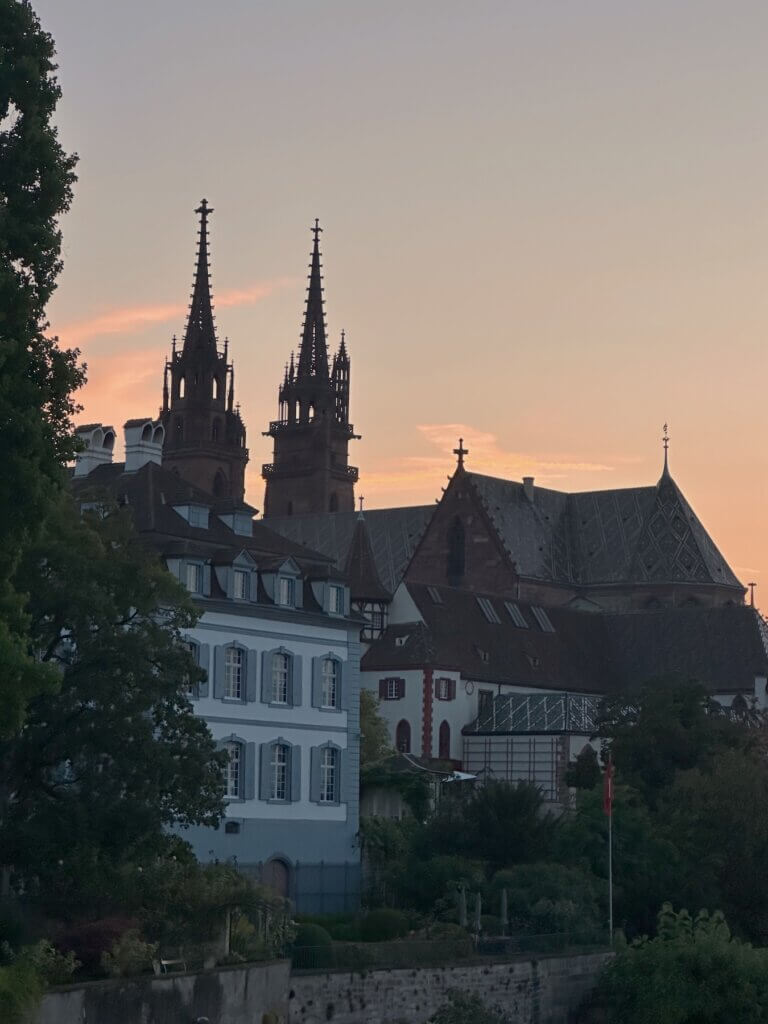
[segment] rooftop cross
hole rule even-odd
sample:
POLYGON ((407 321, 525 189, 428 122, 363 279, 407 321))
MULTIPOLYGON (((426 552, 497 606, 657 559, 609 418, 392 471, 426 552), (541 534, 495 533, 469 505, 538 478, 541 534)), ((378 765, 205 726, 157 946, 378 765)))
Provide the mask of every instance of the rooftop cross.
POLYGON ((668 474, 668 455, 669 441, 670 439, 668 431, 668 424, 665 422, 663 426, 663 432, 664 462, 664 474, 668 474))
POLYGON ((365 501, 364 496, 358 496, 359 508, 360 513, 364 512, 363 511, 364 499, 365 501))
POLYGON ((755 606, 755 599, 754 601, 755 593, 755 589, 757 585, 754 581, 747 584, 750 590, 750 606, 754 608, 755 606))
POLYGON ((453 453, 457 455, 458 459, 457 468, 464 468, 464 456, 469 454, 469 450, 463 447, 463 438, 459 438, 459 447, 455 449, 454 448, 453 453))

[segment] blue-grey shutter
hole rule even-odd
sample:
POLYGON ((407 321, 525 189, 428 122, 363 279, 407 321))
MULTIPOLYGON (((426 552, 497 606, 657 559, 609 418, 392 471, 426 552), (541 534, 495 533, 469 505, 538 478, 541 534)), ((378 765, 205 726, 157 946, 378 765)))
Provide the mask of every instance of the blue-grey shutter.
POLYGON ((290 685, 289 704, 292 706, 301 706, 302 702, 302 684, 303 662, 302 656, 297 655, 290 656, 290 685))
POLYGON ((251 742, 247 742, 244 746, 244 764, 243 797, 246 801, 254 799, 256 790, 256 762, 255 743, 251 742))
POLYGON ((338 707, 343 710, 349 710, 351 694, 350 665, 349 661, 343 661, 338 663, 339 674, 338 679, 339 692, 338 707))
POLYGON ((262 743, 260 749, 259 793, 260 800, 268 800, 270 796, 270 766, 271 760, 272 744, 268 743, 262 743))
POLYGON ((257 678, 258 656, 255 650, 249 649, 245 651, 246 665, 245 669, 246 673, 246 700, 254 703, 257 699, 257 678))
POLYGON ((225 658, 224 651, 224 647, 220 645, 216 645, 214 649, 214 664, 213 693, 214 697, 221 699, 224 695, 225 658))
POLYGON ((310 757, 310 801, 320 803, 320 747, 312 747, 310 757))
POLYGON ((293 745, 290 749, 290 766, 291 770, 290 787, 290 798, 291 802, 299 801, 301 797, 301 755, 302 751, 300 745, 293 745))
POLYGON ((211 568, 210 563, 205 563, 203 566, 203 593, 206 597, 211 595, 211 568))
POLYGON ((271 696, 272 676, 272 657, 274 652, 271 650, 263 652, 262 657, 261 697, 262 703, 270 703, 271 696))
POLYGON ((322 669, 324 658, 320 657, 316 657, 312 659, 312 676, 311 699, 311 706, 317 708, 321 707, 322 701, 322 669))
POLYGON ((199 665, 206 673, 206 678, 199 682, 198 691, 200 697, 209 697, 209 678, 211 669, 210 664, 210 645, 201 643, 198 647, 198 657, 199 665))
POLYGON ((337 752, 339 767, 337 789, 337 799, 342 803, 348 802, 350 798, 350 792, 352 780, 350 779, 349 753, 348 749, 342 749, 337 752))

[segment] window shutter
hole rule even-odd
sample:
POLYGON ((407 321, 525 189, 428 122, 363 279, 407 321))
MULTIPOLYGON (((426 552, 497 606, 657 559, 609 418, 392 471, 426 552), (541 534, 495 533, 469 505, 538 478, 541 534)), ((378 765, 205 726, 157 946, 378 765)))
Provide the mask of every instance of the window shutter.
POLYGON ((456 697, 456 681, 457 680, 453 679, 449 681, 449 698, 453 701, 456 697))
POLYGON ((315 656, 312 660, 312 673, 311 706, 317 708, 321 707, 322 701, 322 670, 324 658, 315 656))
POLYGON ((272 744, 268 743, 263 743, 260 747, 259 795, 260 800, 268 800, 270 796, 270 767, 272 748, 272 744))
POLYGON ((401 678, 396 680, 397 684, 397 691, 398 699, 401 699, 405 697, 405 680, 401 678))
POLYGON ((244 745, 244 766, 243 789, 242 797, 246 800, 251 800, 255 798, 256 776, 256 760, 255 743, 249 742, 244 745))
POLYGON ((274 652, 272 649, 264 652, 262 656, 261 699, 262 703, 270 703, 272 682, 272 659, 274 652))
POLYGON ((205 563, 202 568, 203 584, 203 593, 206 597, 211 595, 211 567, 209 563, 205 563))
POLYGON ((320 803, 320 747, 312 747, 310 757, 310 802, 320 803))
POLYGON ((206 678, 201 681, 198 686, 198 695, 201 697, 209 697, 210 659, 210 645, 206 644, 200 644, 198 648, 198 661, 199 665, 206 673, 206 678))
POLYGON ((291 773, 290 780, 290 798, 291 802, 298 802, 301 798, 301 755, 302 751, 300 745, 293 745, 290 749, 290 769, 291 773))
POLYGON ((290 658, 290 687, 289 704, 292 706, 301 706, 302 702, 302 682, 303 660, 301 656, 293 654, 290 658))
POLYGON ((255 650, 249 649, 245 651, 246 666, 245 664, 246 680, 245 697, 248 702, 255 702, 257 699, 257 672, 258 656, 255 650))
POLYGON ((351 693, 350 668, 350 664, 348 660, 338 662, 338 684, 339 688, 338 699, 338 707, 343 710, 349 710, 351 693))
POLYGON ((387 698, 387 680, 382 678, 379 682, 379 698, 383 700, 387 698))
POLYGON ((350 797, 350 793, 352 789, 350 776, 349 759, 350 761, 348 748, 337 751, 338 764, 337 783, 337 799, 342 803, 347 803, 350 797))
POLYGON ((214 668, 213 691, 214 697, 220 699, 224 697, 224 686, 225 664, 224 647, 218 644, 214 650, 214 668))

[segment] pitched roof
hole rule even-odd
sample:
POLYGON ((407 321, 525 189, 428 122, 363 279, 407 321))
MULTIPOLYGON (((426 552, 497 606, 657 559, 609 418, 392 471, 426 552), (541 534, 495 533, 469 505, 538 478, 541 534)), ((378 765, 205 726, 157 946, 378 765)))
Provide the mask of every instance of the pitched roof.
MULTIPOLYGON (((397 587, 420 539, 435 510, 435 504, 399 508, 373 509, 365 511, 365 521, 376 571, 384 588, 392 593, 397 587)), ((268 517, 265 522, 275 532, 301 545, 306 545, 329 556, 339 568, 346 568, 358 519, 356 511, 312 515, 268 517)))
POLYGON ((584 585, 609 583, 670 582, 704 582, 742 588, 737 578, 666 470, 657 486, 568 493, 537 487, 530 501, 522 484, 474 473, 466 474, 520 575, 543 580, 584 585))
POLYGON ((676 676, 698 680, 712 692, 753 692, 755 675, 768 675, 768 655, 758 614, 746 606, 668 608, 650 612, 611 614, 547 608, 553 631, 543 630, 530 605, 516 605, 526 627, 518 626, 503 601, 489 594, 487 598, 500 622, 488 622, 476 594, 452 588, 407 584, 423 621, 391 625, 363 656, 362 669, 387 671, 427 665, 459 671, 465 679, 493 683, 499 682, 537 689, 589 693, 631 692, 655 677, 676 676), (437 592, 439 600, 435 601, 429 590, 437 592))
POLYGON ((352 600, 389 600, 393 596, 382 584, 377 570, 364 514, 359 512, 346 563, 346 574, 349 580, 352 600))

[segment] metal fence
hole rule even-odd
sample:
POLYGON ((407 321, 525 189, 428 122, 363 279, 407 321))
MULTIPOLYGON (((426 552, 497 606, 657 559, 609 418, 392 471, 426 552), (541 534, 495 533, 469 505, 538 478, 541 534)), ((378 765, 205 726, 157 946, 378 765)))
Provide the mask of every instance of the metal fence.
POLYGON ((555 933, 540 935, 522 935, 476 938, 468 934, 464 937, 435 940, 423 939, 409 939, 367 943, 335 942, 327 946, 309 946, 295 947, 292 955, 294 971, 314 973, 332 970, 353 971, 444 966, 448 964, 520 959, 525 957, 557 954, 568 955, 606 950, 610 947, 607 933, 582 932, 578 933, 555 933))

